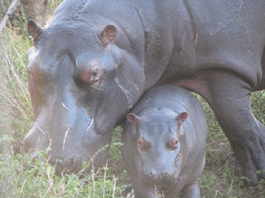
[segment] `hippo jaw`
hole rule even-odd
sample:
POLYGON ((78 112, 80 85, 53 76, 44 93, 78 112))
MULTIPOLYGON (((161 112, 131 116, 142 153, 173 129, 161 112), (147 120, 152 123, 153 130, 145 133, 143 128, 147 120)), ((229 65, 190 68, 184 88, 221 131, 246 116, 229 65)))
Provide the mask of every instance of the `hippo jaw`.
POLYGON ((81 169, 82 173, 87 172, 91 166, 97 167, 102 164, 105 163, 107 151, 107 148, 103 150, 94 156, 96 152, 107 144, 110 144, 110 138, 106 137, 104 138, 98 133, 94 129, 93 120, 89 123, 87 122, 89 118, 84 116, 84 112, 79 112, 78 118, 82 117, 84 119, 79 119, 76 124, 71 127, 68 125, 64 125, 63 123, 65 119, 62 119, 62 122, 54 120, 54 122, 47 120, 45 116, 41 112, 38 118, 30 132, 29 132, 25 138, 25 148, 27 152, 31 152, 35 159, 37 158, 44 158, 40 156, 38 152, 44 150, 46 154, 44 159, 43 160, 47 161, 51 164, 56 166, 56 173, 59 174, 69 172, 73 172, 78 173, 81 169), (83 170, 82 169, 82 163, 87 163, 86 169, 83 170), (57 128, 57 133, 54 133, 51 128, 57 128), (85 132, 81 131, 85 128, 85 132), (93 159, 90 158, 93 156, 93 159))
MULTIPOLYGON (((137 101, 143 92, 145 84, 145 80, 144 71, 141 64, 134 57, 127 45, 116 45, 120 38, 124 36, 121 30, 111 22, 96 27, 90 24, 72 21, 74 23, 59 23, 44 30, 35 27, 38 31, 38 35, 33 34, 35 45, 29 57, 28 72, 29 70, 29 87, 35 116, 36 120, 33 127, 25 139, 26 150, 31 151, 34 153, 38 150, 43 150, 49 147, 48 157, 50 163, 57 164, 58 172, 66 170, 77 172, 80 170, 82 163, 87 161, 93 156, 95 168, 103 164, 106 158, 106 148, 94 157, 98 150, 106 145, 111 143, 111 133, 113 128, 121 121, 123 117, 137 101), (75 42, 70 38, 76 38, 75 42), (82 32, 81 36, 78 32, 82 32)), ((35 23, 30 23, 30 28, 34 28, 35 23)))

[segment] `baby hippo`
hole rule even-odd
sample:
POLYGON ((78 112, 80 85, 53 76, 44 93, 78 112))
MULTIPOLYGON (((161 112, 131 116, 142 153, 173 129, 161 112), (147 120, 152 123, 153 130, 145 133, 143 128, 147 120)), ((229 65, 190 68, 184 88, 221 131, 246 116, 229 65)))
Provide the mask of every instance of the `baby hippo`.
POLYGON ((127 122, 125 123, 123 137, 123 147, 122 151, 125 167, 131 178, 131 182, 135 197, 140 198, 159 198, 157 197, 174 198, 178 197, 185 198, 200 198, 200 179, 205 163, 205 150, 207 134, 207 125, 206 118, 200 103, 189 91, 176 87, 168 85, 164 85, 153 88, 146 92, 142 98, 127 116, 127 122))

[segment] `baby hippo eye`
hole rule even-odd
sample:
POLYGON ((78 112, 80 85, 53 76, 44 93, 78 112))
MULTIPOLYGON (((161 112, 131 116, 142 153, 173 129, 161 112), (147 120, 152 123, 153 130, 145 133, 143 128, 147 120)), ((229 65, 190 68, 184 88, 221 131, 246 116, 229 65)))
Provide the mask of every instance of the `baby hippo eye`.
POLYGON ((172 149, 176 149, 178 147, 179 143, 179 139, 175 136, 171 138, 169 143, 169 147, 172 149))
POLYGON ((150 147, 150 143, 143 138, 144 137, 139 137, 137 140, 138 149, 139 148, 142 150, 146 150, 150 147))

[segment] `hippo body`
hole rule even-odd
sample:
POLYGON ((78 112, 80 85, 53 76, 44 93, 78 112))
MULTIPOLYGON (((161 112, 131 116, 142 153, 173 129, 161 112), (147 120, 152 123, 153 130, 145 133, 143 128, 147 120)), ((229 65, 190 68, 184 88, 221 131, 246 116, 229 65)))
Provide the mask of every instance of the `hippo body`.
MULTIPOLYGON (((227 0, 220 1, 198 0, 74 0, 65 0, 56 10, 48 25, 43 29, 31 20, 28 24, 28 30, 34 41, 34 46, 29 54, 29 85, 36 122, 25 139, 26 149, 34 151, 51 147, 49 153, 51 164, 60 161, 63 168, 79 171, 80 163, 88 160, 99 148, 111 142, 111 132, 113 128, 124 120, 125 116, 146 90, 153 86, 165 83, 176 85, 198 93, 209 103, 231 144, 236 157, 242 168, 243 173, 255 184, 265 175, 261 170, 265 170, 265 128, 253 115, 249 106, 249 95, 251 91, 265 89, 265 55, 264 51, 265 35, 265 0, 237 0, 233 1, 227 0)), ((105 155, 102 151, 94 160, 96 167, 104 163, 105 155)))
POLYGON ((181 190, 181 197, 185 197, 196 198, 200 197, 200 177, 204 168, 205 160, 205 150, 207 134, 207 124, 205 115, 198 100, 190 93, 184 89, 167 85, 164 85, 149 89, 141 99, 127 116, 128 121, 126 122, 123 133, 123 158, 125 166, 131 178, 133 188, 135 192, 135 197, 148 198, 158 197, 157 189, 162 189, 165 198, 172 197, 176 197, 181 190))

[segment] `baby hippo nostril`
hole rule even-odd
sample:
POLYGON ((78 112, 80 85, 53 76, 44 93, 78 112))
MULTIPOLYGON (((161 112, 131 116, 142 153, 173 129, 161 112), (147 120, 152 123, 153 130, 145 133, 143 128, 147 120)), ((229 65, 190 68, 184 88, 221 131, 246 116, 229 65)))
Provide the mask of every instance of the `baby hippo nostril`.
POLYGON ((146 172, 149 173, 147 175, 152 178, 155 178, 157 176, 155 172, 151 170, 151 171, 146 172))

